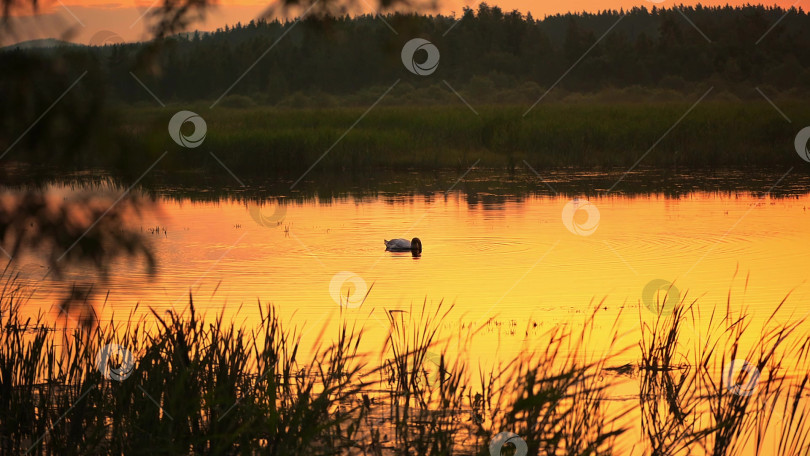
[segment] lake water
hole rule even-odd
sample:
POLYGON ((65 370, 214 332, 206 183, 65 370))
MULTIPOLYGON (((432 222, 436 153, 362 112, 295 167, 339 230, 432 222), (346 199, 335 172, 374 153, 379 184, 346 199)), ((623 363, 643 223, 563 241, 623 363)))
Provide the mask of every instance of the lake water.
MULTIPOLYGON (((506 196, 491 204, 460 191, 416 196, 349 197, 325 200, 315 198, 279 203, 275 199, 262 206, 230 198, 206 203, 174 198, 159 198, 155 209, 138 222, 156 252, 159 269, 151 278, 140 264, 121 263, 109 281, 96 287, 109 295, 101 311, 102 319, 126 319, 138 303, 138 314, 186 309, 190 290, 197 308, 212 317, 221 312, 248 328, 258 316, 258 301, 275 304, 285 318, 302 329, 305 346, 346 318, 363 325, 370 340, 382 339, 389 332, 388 313, 438 305, 455 306, 443 325, 443 336, 452 337, 462 328, 483 326, 487 328, 459 349, 485 364, 517 355, 535 335, 557 325, 579 325, 600 301, 596 331, 607 331, 617 318, 627 333, 626 345, 636 344, 639 319, 654 315, 644 304, 645 286, 663 296, 672 281, 679 297, 697 301, 697 308, 707 315, 716 306, 724 306, 731 292, 731 306, 746 308, 755 322, 762 322, 789 293, 782 315, 800 317, 810 310, 810 287, 806 265, 810 262, 810 196, 798 194, 778 198, 741 192, 692 192, 679 197, 656 195, 592 197, 588 200, 552 195, 506 196), (384 251, 383 239, 420 237, 424 247, 421 257, 384 251), (159 234, 147 230, 160 225, 159 234)), ((31 259, 22 270, 37 288, 27 310, 45 312, 56 325, 59 314, 54 312, 55 293, 77 282, 94 280, 86 271, 73 271, 62 281, 37 282, 46 268, 31 259)), ((622 357, 635 362, 638 353, 632 350, 622 357)))
MULTIPOLYGON (((34 257, 17 258, 17 271, 34 292, 22 311, 31 315, 44 314, 45 323, 53 327, 75 326, 77 314, 60 312, 58 302, 74 284, 95 283, 94 304, 102 323, 144 319, 148 326, 167 311, 187 312, 190 292, 197 310, 211 320, 219 315, 249 330, 260 321, 260 307, 273 303, 288 326, 298 327, 305 361, 315 344, 333 341, 342 323, 357 324, 364 332, 362 352, 379 357, 395 320, 404 322, 451 309, 439 322, 439 342, 434 351, 467 360, 473 386, 478 374, 546 348, 550 331, 569 328, 575 333, 594 315, 585 349, 567 354, 594 360, 612 354, 608 366, 635 365, 640 357, 641 326, 656 320, 654 310, 664 296, 695 304, 682 328, 679 348, 686 348, 708 330, 713 310, 747 314, 752 324, 742 342, 756 342, 767 319, 789 294, 775 318, 776 325, 810 316, 807 264, 810 260, 810 197, 806 177, 784 183, 778 196, 766 191, 780 176, 767 176, 746 184, 759 192, 702 190, 686 185, 665 193, 612 194, 595 184, 587 199, 576 192, 555 193, 566 181, 551 175, 549 191, 516 191, 499 180, 451 191, 356 193, 372 196, 310 196, 266 199, 262 205, 241 197, 228 196, 190 199, 179 192, 163 192, 140 220, 129 220, 130 227, 143 232, 157 259, 157 273, 149 275, 142 261, 116 261, 106 282, 90 270, 69 269, 61 280, 47 274, 46 264, 34 257), (383 239, 420 237, 423 254, 385 252, 383 239), (611 345, 609 340, 616 331, 621 337, 611 345)), ((610 393, 610 407, 616 410, 639 404, 639 374, 631 371, 610 393)), ((628 449, 643 439, 638 408, 626 416, 630 430, 616 444, 628 449)), ((802 374, 789 359, 778 373, 802 374)), ((694 358, 677 355, 675 363, 694 364, 694 358)), ((58 198, 72 190, 58 188, 58 198)))

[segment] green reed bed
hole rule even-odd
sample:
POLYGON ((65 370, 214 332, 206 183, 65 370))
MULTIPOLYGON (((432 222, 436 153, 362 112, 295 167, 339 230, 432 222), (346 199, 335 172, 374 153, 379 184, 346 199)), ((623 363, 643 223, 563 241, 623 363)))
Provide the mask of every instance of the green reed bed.
MULTIPOLYGON (((654 150, 644 158, 643 166, 662 168, 723 168, 784 167, 801 163, 792 143, 801 126, 810 125, 810 116, 801 101, 781 100, 780 107, 794 122, 788 123, 766 101, 733 101, 713 100, 711 94, 668 132, 698 97, 693 100, 642 103, 560 102, 541 103, 523 118, 527 106, 478 106, 478 115, 463 106, 377 106, 340 139, 363 113, 366 107, 308 108, 301 109, 269 107, 207 109, 206 105, 174 106, 166 109, 119 106, 117 126, 128 156, 118 161, 134 166, 133 160, 148 166, 167 149, 172 152, 162 160, 161 169, 177 172, 184 170, 219 169, 220 165, 208 152, 214 152, 234 173, 245 178, 287 176, 294 180, 329 150, 313 171, 359 171, 408 168, 423 169, 466 169, 480 158, 479 166, 501 169, 523 168, 526 159, 535 169, 569 167, 583 168, 629 168, 655 144, 654 150), (186 150, 174 144, 165 130, 170 116, 179 109, 191 109, 205 117, 208 132, 202 147, 186 150)), ((106 149, 104 156, 95 157, 100 162, 114 162, 115 152, 106 149)))
MULTIPOLYGON (((274 307, 260 304, 260 318, 254 327, 240 328, 218 316, 204 318, 197 313, 191 295, 186 312, 154 313, 149 319, 100 322, 77 329, 52 330, 44 326, 44 318, 23 320, 20 311, 26 292, 8 279, 0 297, 0 454, 229 454, 488 455, 491 439, 504 431, 519 435, 531 455, 676 455, 685 454, 738 455, 747 447, 782 455, 807 453, 808 403, 802 398, 808 381, 810 340, 799 323, 779 323, 773 316, 753 338, 749 317, 731 305, 702 317, 697 301, 675 303, 656 315, 641 309, 641 339, 631 340, 617 317, 612 327, 596 326, 602 302, 578 324, 556 327, 527 344, 520 357, 485 371, 469 366, 463 349, 476 333, 441 335, 441 324, 450 317, 452 306, 415 306, 408 312, 389 312, 390 331, 382 347, 341 315, 337 335, 322 331, 310 355, 303 356, 300 332, 281 321, 274 307), (733 358, 744 358, 761 372, 751 394, 744 394, 752 376, 741 373, 725 379, 722 373, 733 358), (99 368, 98 351, 108 344, 119 344, 134 353, 134 364, 115 356, 108 371, 99 368), (616 401, 616 387, 637 383, 637 400, 616 401), (637 363, 616 368, 616 356, 626 356, 637 343, 641 354, 637 363)), ((515 449, 507 443, 504 455, 515 449)))

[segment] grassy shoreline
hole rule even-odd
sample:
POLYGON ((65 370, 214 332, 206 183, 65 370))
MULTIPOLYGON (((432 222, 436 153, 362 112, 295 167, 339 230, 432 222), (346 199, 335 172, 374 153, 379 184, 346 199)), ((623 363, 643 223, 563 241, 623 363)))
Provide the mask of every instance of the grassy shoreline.
MULTIPOLYGON (((62 156, 49 150, 34 152, 19 147, 10 153, 0 171, 8 182, 73 176, 83 178, 106 174, 132 182, 153 166, 142 182, 154 186, 187 184, 221 188, 242 186, 272 188, 273 194, 286 194, 297 179, 307 173, 297 190, 307 187, 366 188, 385 187, 387 180, 410 181, 412 187, 437 187, 441 192, 472 166, 495 175, 527 174, 536 177, 529 166, 545 178, 552 174, 616 174, 603 179, 608 187, 628 169, 653 171, 666 180, 667 176, 707 174, 712 183, 718 182, 711 174, 758 174, 765 172, 779 176, 792 167, 791 176, 810 176, 810 169, 795 151, 794 140, 799 130, 810 123, 810 115, 803 100, 778 100, 780 109, 792 120, 788 123, 766 100, 748 102, 715 100, 710 96, 694 106, 699 95, 681 102, 623 103, 592 102, 574 103, 542 102, 523 118, 527 106, 499 105, 476 107, 477 115, 464 105, 394 106, 381 103, 362 117, 368 107, 308 108, 250 107, 246 108, 211 107, 206 103, 171 105, 161 108, 139 105, 118 105, 108 108, 98 140, 77 155, 62 156), (170 118, 181 109, 196 112, 206 121, 206 136, 198 148, 185 148, 173 142, 167 130, 170 118)), ((180 132, 191 135, 193 126, 186 122, 180 132)), ((600 183, 591 183, 578 179, 598 191, 600 183)), ((646 177, 639 187, 649 192, 646 177)))
POLYGON ((208 108, 204 105, 157 108, 121 108, 119 132, 130 150, 139 152, 144 162, 170 150, 162 166, 169 170, 215 169, 219 166, 212 152, 238 176, 290 176, 302 173, 317 162, 313 172, 356 172, 398 169, 465 169, 477 161, 479 167, 507 170, 523 167, 524 160, 538 170, 563 168, 594 169, 628 168, 643 157, 642 166, 666 169, 773 168, 803 164, 792 144, 800 127, 810 124, 810 116, 801 102, 782 103, 781 109, 793 120, 787 123, 766 101, 746 103, 708 100, 690 109, 695 99, 678 103, 568 104, 554 103, 538 105, 524 118, 524 106, 487 106, 478 108, 478 115, 463 106, 377 106, 352 128, 364 112, 365 108, 286 109, 274 108, 208 108), (169 117, 183 108, 199 113, 207 122, 207 134, 202 146, 191 150, 175 145, 165 132, 169 117))

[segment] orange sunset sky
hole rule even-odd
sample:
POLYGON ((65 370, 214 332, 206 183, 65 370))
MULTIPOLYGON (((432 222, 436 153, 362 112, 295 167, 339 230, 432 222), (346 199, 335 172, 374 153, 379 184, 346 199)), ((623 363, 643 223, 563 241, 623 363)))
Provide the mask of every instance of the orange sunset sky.
MULTIPOLYGON (((106 33, 107 41, 113 40, 134 41, 147 38, 145 23, 145 13, 159 5, 162 0, 123 0, 119 2, 107 0, 46 0, 40 4, 38 15, 29 10, 17 10, 12 21, 15 33, 0 35, 0 45, 7 45, 23 41, 42 38, 58 38, 80 43, 99 42, 98 32, 106 33)), ((490 0, 489 4, 498 6, 507 11, 516 9, 524 13, 529 12, 536 18, 559 13, 628 8, 643 6, 650 8, 654 6, 665 7, 682 3, 671 0, 580 0, 556 1, 516 0, 490 0)), ((262 2, 254 0, 224 0, 219 2, 218 8, 210 13, 204 21, 193 24, 190 30, 211 30, 238 22, 246 23, 260 15, 272 2, 262 2)), ((465 0, 442 0, 436 13, 458 16, 466 5, 475 8, 480 2, 465 0)), ((708 1, 684 1, 685 6, 700 3, 706 5, 743 5, 751 2, 737 1, 708 1)), ((801 8, 806 0, 776 0, 765 4, 801 8)), ((371 5, 376 4, 371 0, 358 0, 357 5, 369 5, 365 12, 373 12, 371 5)))

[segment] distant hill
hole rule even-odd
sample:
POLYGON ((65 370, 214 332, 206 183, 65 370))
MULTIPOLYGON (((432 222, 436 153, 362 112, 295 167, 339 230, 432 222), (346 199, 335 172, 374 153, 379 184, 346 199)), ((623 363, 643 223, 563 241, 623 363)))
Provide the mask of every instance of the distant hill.
POLYGON ((0 47, 0 50, 27 49, 31 49, 52 48, 68 46, 80 46, 77 44, 62 40, 51 38, 47 39, 38 39, 25 41, 2 47, 0 47))

